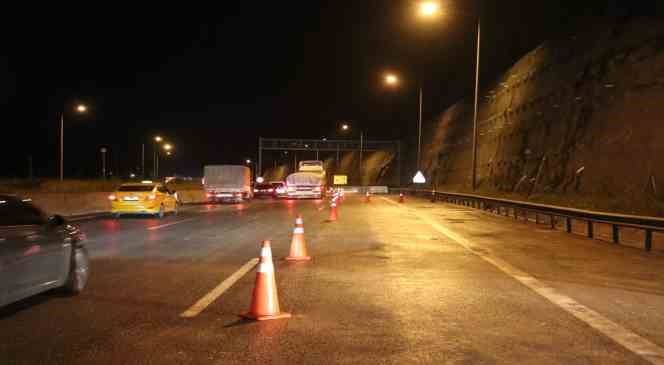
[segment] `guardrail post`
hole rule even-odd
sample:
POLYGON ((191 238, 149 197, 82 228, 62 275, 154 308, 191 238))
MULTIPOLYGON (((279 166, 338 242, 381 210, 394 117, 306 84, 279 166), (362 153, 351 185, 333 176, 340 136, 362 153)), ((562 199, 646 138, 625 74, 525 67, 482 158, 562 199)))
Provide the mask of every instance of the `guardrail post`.
POLYGON ((613 243, 618 244, 619 242, 619 226, 614 224, 613 226, 612 224, 612 237, 613 243))
POLYGON ((556 226, 555 216, 554 215, 550 215, 549 220, 550 218, 550 228, 553 230, 555 230, 556 226))
POLYGON ((594 237, 594 231, 593 222, 590 220, 588 220, 587 223, 587 237, 593 239, 594 237))
POLYGON ((517 220, 518 220, 518 211, 516 207, 513 208, 514 215, 514 219, 517 220))
POLYGON ((652 249, 652 230, 648 229, 646 229, 645 232, 645 250, 647 251, 651 251, 652 249))
POLYGON ((572 233, 572 221, 570 217, 566 217, 566 232, 568 233, 572 233))
POLYGON ((541 223, 539 221, 539 215, 536 211, 535 214, 535 223, 537 224, 541 223))

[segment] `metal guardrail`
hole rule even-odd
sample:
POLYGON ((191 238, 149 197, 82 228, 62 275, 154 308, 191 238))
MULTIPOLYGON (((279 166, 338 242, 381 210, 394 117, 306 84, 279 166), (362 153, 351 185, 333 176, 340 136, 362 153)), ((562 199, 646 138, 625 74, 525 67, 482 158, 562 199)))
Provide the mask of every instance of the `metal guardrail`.
POLYGON ((652 250, 652 242, 653 232, 664 232, 664 218, 609 213, 584 210, 518 201, 486 197, 472 194, 450 193, 419 189, 407 189, 391 188, 389 193, 400 193, 430 197, 432 201, 441 201, 453 204, 461 205, 492 212, 499 215, 512 216, 517 220, 521 216, 527 219, 529 213, 534 215, 536 224, 547 223, 547 217, 551 229, 555 229, 560 218, 564 220, 566 233, 572 233, 572 221, 582 221, 586 223, 586 237, 595 239, 595 224, 601 224, 610 225, 612 229, 612 243, 620 244, 620 229, 625 227, 639 229, 644 231, 644 248, 647 252, 652 250))

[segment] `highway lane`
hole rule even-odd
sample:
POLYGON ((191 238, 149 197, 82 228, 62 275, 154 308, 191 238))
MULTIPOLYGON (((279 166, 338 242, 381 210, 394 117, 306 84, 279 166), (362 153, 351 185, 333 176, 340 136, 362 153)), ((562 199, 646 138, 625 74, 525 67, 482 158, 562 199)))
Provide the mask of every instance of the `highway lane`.
POLYGON ((181 214, 160 220, 150 218, 106 219, 82 223, 93 259, 91 281, 85 293, 73 299, 50 292, 0 310, 0 361, 7 363, 89 364, 94 363, 271 363, 591 363, 647 363, 645 359, 564 310, 481 257, 501 259, 658 346, 664 346, 661 309, 663 304, 662 256, 604 244, 519 223, 464 208, 415 200, 402 206, 376 198, 368 205, 353 197, 340 206, 338 223, 323 223, 328 214, 317 201, 256 201, 243 205, 188 206, 181 214), (277 278, 282 308, 294 314, 290 320, 256 323, 240 320, 236 314, 248 308, 255 273, 249 272, 195 318, 183 318, 179 315, 257 254, 260 239, 272 239, 275 259, 286 256, 295 214, 305 215, 305 233, 314 262, 291 264, 276 260, 277 278), (472 242, 469 250, 434 227, 432 222, 472 242))

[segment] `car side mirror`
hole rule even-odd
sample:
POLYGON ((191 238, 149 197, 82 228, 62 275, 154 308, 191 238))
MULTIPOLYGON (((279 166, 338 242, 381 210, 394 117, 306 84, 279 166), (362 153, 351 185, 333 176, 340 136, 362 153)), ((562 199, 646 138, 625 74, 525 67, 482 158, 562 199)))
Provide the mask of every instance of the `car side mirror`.
POLYGON ((49 217, 48 222, 50 225, 55 226, 61 226, 65 224, 65 219, 60 215, 52 215, 54 216, 49 217))

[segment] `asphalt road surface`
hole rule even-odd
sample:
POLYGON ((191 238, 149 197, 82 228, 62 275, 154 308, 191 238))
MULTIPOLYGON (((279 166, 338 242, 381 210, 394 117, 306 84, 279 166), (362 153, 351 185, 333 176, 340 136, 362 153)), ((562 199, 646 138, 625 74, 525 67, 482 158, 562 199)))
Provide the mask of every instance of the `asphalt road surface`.
POLYGON ((375 197, 367 204, 351 196, 339 207, 339 221, 325 224, 328 213, 324 202, 256 200, 248 204, 188 206, 178 217, 103 219, 79 223, 88 236, 87 244, 92 257, 89 287, 78 297, 67 297, 53 291, 0 309, 0 364, 215 364, 246 363, 323 364, 423 363, 438 364, 639 364, 664 363, 664 255, 595 241, 467 208, 413 199, 399 205, 394 198, 375 197), (250 305, 255 274, 252 269, 192 319, 180 315, 257 255, 262 239, 272 239, 281 309, 293 313, 290 319, 261 322, 246 321, 236 316, 250 305), (303 214, 311 263, 289 263, 281 260, 288 252, 295 214, 303 214))

